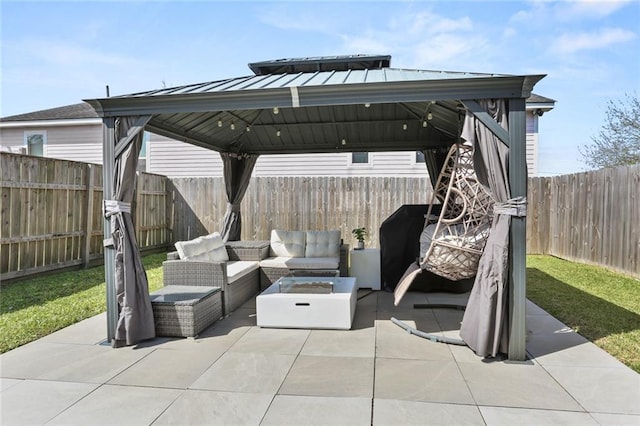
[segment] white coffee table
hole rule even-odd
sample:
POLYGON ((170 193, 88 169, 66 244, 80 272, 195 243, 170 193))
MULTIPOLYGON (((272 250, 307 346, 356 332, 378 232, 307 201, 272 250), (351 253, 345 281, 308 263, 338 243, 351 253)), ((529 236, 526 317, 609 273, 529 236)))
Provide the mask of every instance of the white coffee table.
POLYGON ((257 325, 261 327, 280 328, 339 329, 350 329, 354 317, 357 299, 357 290, 356 279, 352 277, 283 277, 269 287, 256 298, 257 325), (323 283, 333 283, 332 290, 323 289, 324 293, 308 293, 286 292, 292 283, 299 285, 323 283))

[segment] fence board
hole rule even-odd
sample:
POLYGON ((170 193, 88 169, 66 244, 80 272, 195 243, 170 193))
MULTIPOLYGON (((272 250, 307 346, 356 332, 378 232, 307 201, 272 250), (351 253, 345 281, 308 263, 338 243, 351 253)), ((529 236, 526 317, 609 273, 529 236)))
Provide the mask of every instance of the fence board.
MULTIPOLYGON (((259 177, 252 179, 242 203, 242 239, 269 239, 271 230, 275 228, 312 230, 331 229, 340 229, 345 242, 352 243, 351 229, 364 225, 369 230, 368 245, 377 248, 379 239, 378 229, 382 221, 403 204, 425 204, 430 198, 431 186, 426 179, 413 178, 325 177, 259 177)), ((226 202, 222 178, 171 178, 172 196, 174 200, 175 216, 172 226, 174 242, 220 230, 226 208, 226 202)))
POLYGON ((640 200, 638 188, 640 187, 640 165, 636 165, 568 175, 530 179, 529 183, 528 252, 554 255, 569 260, 600 265, 638 277, 640 276, 640 230, 638 218, 640 217, 640 200))
MULTIPOLYGON (((103 221, 102 216, 102 166, 82 163, 6 153, 0 153, 0 192, 1 196, 0 217, 0 281, 71 266, 86 265, 95 260, 102 260, 103 221)), ((145 225, 138 228, 139 246, 142 250, 167 246, 168 240, 166 177, 142 173, 139 182, 139 203, 145 209, 137 209, 136 222, 145 225)))

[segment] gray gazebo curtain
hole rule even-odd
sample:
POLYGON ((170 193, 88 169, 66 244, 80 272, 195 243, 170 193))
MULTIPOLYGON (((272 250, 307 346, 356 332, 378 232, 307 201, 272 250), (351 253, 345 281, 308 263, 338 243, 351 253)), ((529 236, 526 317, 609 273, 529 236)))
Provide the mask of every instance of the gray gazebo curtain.
POLYGON ((131 212, 131 205, 135 195, 137 177, 136 172, 139 153, 142 145, 143 129, 151 117, 122 117, 115 120, 115 140, 107 142, 115 144, 115 158, 113 182, 113 193, 110 200, 105 199, 105 215, 111 219, 112 244, 115 250, 115 291, 118 307, 118 319, 115 331, 115 346, 132 345, 140 341, 155 337, 154 319, 149 295, 147 278, 137 244, 131 212))
MULTIPOLYGON (((460 334, 465 343, 480 356, 495 356, 508 351, 508 320, 509 231, 512 215, 525 215, 521 208, 525 200, 511 200, 508 177, 509 148, 468 110, 461 137, 474 145, 474 166, 478 179, 492 194, 496 202, 491 232, 480 260, 478 270, 463 319, 460 334)), ((508 132, 508 106, 504 100, 483 100, 477 102, 508 132)))
POLYGON ((252 172, 259 155, 243 154, 238 154, 225 152, 220 154, 223 162, 223 173, 225 185, 225 189, 228 202, 222 228, 220 233, 224 241, 236 241, 241 239, 241 217, 240 206, 249 184, 252 172))

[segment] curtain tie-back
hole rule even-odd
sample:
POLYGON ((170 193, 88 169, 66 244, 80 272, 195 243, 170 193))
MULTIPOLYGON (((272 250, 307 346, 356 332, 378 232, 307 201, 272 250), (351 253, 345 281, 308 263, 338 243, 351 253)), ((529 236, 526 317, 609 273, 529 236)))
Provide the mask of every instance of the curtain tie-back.
POLYGON ((232 212, 237 213, 241 211, 241 207, 240 203, 235 204, 233 203, 227 203, 227 209, 232 212))
MULTIPOLYGON (((104 200, 104 214, 105 218, 110 218, 111 222, 111 231, 113 232, 116 227, 116 222, 117 220, 116 215, 119 213, 131 213, 131 203, 124 202, 115 200, 104 200)), ((114 243, 113 238, 108 238, 103 240, 103 247, 114 247, 114 243)))
POLYGON ((104 200, 104 211, 105 217, 109 217, 118 213, 131 213, 131 203, 114 200, 104 200))
POLYGON ((525 196, 520 196, 508 200, 504 202, 496 202, 494 205, 494 213, 497 214, 513 216, 518 217, 526 217, 527 213, 527 201, 525 196))

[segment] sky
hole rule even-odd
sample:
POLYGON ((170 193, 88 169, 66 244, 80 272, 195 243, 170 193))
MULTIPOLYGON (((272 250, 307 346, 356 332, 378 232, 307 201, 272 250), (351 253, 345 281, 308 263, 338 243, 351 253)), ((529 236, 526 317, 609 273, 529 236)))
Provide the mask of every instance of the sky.
POLYGON ((247 63, 274 59, 357 54, 392 55, 391 66, 397 68, 515 74, 547 74, 535 87, 533 92, 557 101, 554 109, 540 118, 538 173, 543 176, 588 171, 578 147, 589 144, 605 124, 608 101, 623 101, 627 95, 640 95, 640 0, 614 1, 376 1, 372 2, 284 1, 12 1, 0 0, 0 117, 78 103, 82 100, 105 97, 105 85, 109 85, 111 96, 252 74, 247 63))

